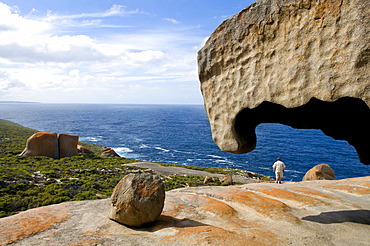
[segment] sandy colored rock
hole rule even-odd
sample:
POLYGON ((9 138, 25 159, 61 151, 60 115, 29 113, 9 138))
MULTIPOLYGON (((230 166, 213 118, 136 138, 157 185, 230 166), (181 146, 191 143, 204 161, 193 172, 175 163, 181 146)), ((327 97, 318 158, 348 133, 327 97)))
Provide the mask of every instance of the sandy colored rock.
POLYGON ((78 154, 79 153, 94 154, 94 152, 84 146, 80 145, 77 145, 78 154))
POLYGON ((184 188, 167 192, 163 212, 157 221, 145 228, 126 227, 109 219, 106 215, 111 199, 74 202, 70 202, 33 209, 8 217, 0 219, 0 245, 30 246, 28 245, 50 246, 85 245, 156 245, 165 246, 180 245, 235 245, 239 246, 252 245, 291 245, 304 246, 308 245, 359 246, 367 245, 370 240, 370 177, 340 180, 326 180, 303 182, 286 182, 281 185, 270 183, 256 183, 237 186, 184 188))
POLYGON ((78 151, 77 146, 79 137, 77 135, 65 134, 58 134, 59 148, 59 158, 69 157, 74 156, 78 156, 78 151))
POLYGON ((225 174, 227 175, 223 175, 225 176, 221 178, 220 181, 229 185, 232 185, 233 183, 233 176, 230 174, 225 174))
POLYGON ((335 174, 333 169, 327 164, 321 164, 314 166, 314 167, 307 171, 302 180, 302 181, 315 180, 334 180, 335 178, 335 174))
POLYGON ((45 156, 54 158, 58 158, 69 157, 78 155, 77 145, 79 137, 77 135, 65 134, 59 134, 47 132, 37 132, 28 138, 26 142, 26 147, 20 155, 25 157, 40 156, 45 156))
POLYGON ((111 207, 109 214, 109 218, 118 222, 126 225, 139 227, 146 223, 153 222, 158 219, 163 209, 165 197, 164 185, 162 181, 158 176, 149 174, 142 173, 140 174, 131 174, 127 175, 118 183, 113 192, 111 199, 112 200, 111 207))
POLYGON ((22 153, 19 155, 27 157, 38 156, 45 156, 55 158, 59 158, 58 142, 58 138, 56 133, 42 132, 37 132, 28 138, 26 142, 26 146, 22 153))
POLYGON ((214 178, 209 176, 206 176, 204 179, 203 183, 206 184, 213 182, 214 182, 214 178))
POLYGON ((106 157, 120 157, 113 149, 109 148, 106 148, 102 149, 102 151, 101 156, 106 157))
POLYGON ((321 129, 326 135, 347 141, 356 148, 361 162, 370 165, 370 127, 370 44, 370 11, 368 0, 333 0, 327 1, 305 0, 259 0, 225 21, 213 32, 204 46, 198 53, 198 68, 204 102, 211 126, 213 140, 222 150, 235 153, 245 153, 253 150, 256 145, 255 127, 262 123, 281 123, 297 128, 308 128, 321 129))

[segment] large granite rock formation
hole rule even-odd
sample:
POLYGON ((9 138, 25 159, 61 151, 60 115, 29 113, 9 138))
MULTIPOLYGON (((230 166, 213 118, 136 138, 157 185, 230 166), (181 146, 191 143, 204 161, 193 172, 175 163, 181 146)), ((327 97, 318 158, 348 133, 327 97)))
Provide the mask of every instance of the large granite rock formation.
POLYGON ((8 217, 0 219, 0 245, 24 246, 35 245, 41 246, 94 245, 158 245, 162 246, 183 245, 235 245, 239 246, 284 245, 345 245, 358 246, 367 245, 370 241, 370 177, 342 180, 325 180, 294 183, 286 182, 282 185, 271 183, 257 183, 238 186, 184 188, 167 192, 163 212, 158 221, 146 228, 130 228, 108 219, 106 215, 111 199, 70 202, 33 209, 8 217))
POLYGON ((335 178, 335 174, 333 169, 327 164, 321 164, 314 166, 314 167, 307 171, 302 180, 302 181, 317 180, 334 180, 335 178))
POLYGON ((26 144, 25 148, 20 155, 25 157, 40 156, 46 156, 54 158, 62 158, 66 157, 77 156, 78 152, 77 145, 79 137, 77 135, 65 134, 60 134, 45 132, 37 132, 28 138, 26 144))
POLYGON ((281 123, 297 128, 311 128, 320 129, 327 135, 337 139, 345 140, 355 147, 362 163, 370 164, 370 86, 370 15, 369 0, 259 0, 222 23, 212 34, 204 46, 198 53, 199 76, 205 106, 211 126, 214 141, 222 150, 235 153, 244 153, 254 150, 256 143, 255 127, 261 123, 281 123))
POLYGON ((59 152, 59 158, 69 157, 74 156, 78 156, 78 148, 77 150, 78 141, 79 137, 77 135, 65 134, 58 134, 59 152))
POLYGON ((38 156, 45 156, 55 158, 59 158, 58 138, 56 133, 42 132, 37 132, 28 138, 26 142, 26 146, 25 148, 20 155, 23 156, 27 157, 38 156))

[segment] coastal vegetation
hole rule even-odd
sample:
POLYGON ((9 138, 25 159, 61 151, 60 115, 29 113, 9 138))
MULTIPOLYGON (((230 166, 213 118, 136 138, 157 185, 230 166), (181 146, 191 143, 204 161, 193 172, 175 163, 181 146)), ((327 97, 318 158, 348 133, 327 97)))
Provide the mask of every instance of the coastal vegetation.
MULTIPOLYGON (((102 146, 88 143, 78 143, 97 153, 92 155, 86 154, 67 158, 55 159, 48 157, 25 157, 19 156, 25 146, 27 138, 37 131, 6 120, 0 120, 0 217, 4 217, 29 209, 62 202, 83 200, 108 198, 119 181, 126 175, 130 173, 145 172, 149 171, 144 169, 125 165, 129 163, 138 162, 136 160, 119 157, 101 157, 100 154, 102 146)), ((189 186, 193 187, 203 185, 204 177, 184 175, 161 176, 164 182, 166 190, 181 188, 189 186)), ((190 166, 180 166, 214 173, 229 174, 240 174, 243 170, 236 169, 192 167, 190 166)), ((205 185, 224 185, 219 179, 215 178, 212 182, 205 185)), ((157 164, 166 165, 162 163, 157 164)))

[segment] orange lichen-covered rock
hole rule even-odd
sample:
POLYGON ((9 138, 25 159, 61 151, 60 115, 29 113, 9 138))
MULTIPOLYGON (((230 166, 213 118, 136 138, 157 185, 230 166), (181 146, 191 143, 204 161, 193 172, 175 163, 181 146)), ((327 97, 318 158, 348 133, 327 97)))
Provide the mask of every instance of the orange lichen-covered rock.
POLYGON ((77 135, 65 134, 58 134, 59 146, 59 158, 69 157, 78 155, 78 151, 77 146, 79 137, 77 135))
POLYGON ((20 155, 28 157, 37 156, 45 156, 54 158, 58 158, 69 157, 78 155, 77 145, 79 137, 77 135, 65 134, 59 134, 47 132, 39 132, 34 134, 28 138, 26 143, 26 147, 20 155))
MULTIPOLYGON (((157 221, 150 224, 145 228, 128 227, 111 220, 106 216, 111 200, 107 199, 65 203, 29 210, 10 217, 0 219, 0 245, 15 245, 19 246, 38 245, 151 245, 156 246, 223 245, 250 246, 277 245, 349 245, 354 246, 367 245, 370 240, 369 228, 370 222, 370 177, 340 180, 326 180, 306 182, 286 182, 282 185, 271 183, 252 183, 243 185, 222 187, 207 186, 172 190, 167 192, 162 214, 157 221)), ((152 189, 141 188, 139 194, 150 194, 152 189)))
POLYGON ((37 132, 31 136, 27 139, 26 146, 22 153, 19 155, 27 157, 36 156, 45 156, 55 158, 59 158, 58 141, 58 136, 56 133, 44 132, 37 132))

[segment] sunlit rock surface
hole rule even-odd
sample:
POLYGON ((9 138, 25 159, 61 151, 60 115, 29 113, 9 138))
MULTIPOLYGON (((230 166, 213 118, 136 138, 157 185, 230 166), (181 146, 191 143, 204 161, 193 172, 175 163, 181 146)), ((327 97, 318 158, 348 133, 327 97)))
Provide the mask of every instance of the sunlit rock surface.
POLYGON ((163 212, 158 221, 145 228, 131 228, 110 220, 107 215, 110 205, 110 199, 94 201, 69 202, 30 210, 8 217, 0 219, 0 245, 99 245, 290 245, 367 245, 370 240, 370 177, 336 180, 327 180, 277 184, 273 183, 255 183, 238 186, 186 188, 174 190, 167 193, 163 212))
POLYGON ((149 174, 130 174, 122 178, 113 191, 111 198, 111 205, 108 217, 113 220, 125 225, 139 227, 146 223, 153 222, 157 220, 161 214, 163 209, 165 197, 165 190, 163 181, 158 176, 149 174))
POLYGON ((335 174, 333 169, 327 164, 320 164, 315 166, 306 172, 302 180, 302 181, 317 180, 334 180, 335 178, 335 174))
POLYGON ((74 156, 78 156, 78 151, 77 147, 79 138, 77 135, 65 134, 61 134, 46 132, 37 132, 28 138, 26 142, 26 146, 20 155, 26 157, 41 156, 45 156, 55 158, 61 158, 74 156))
POLYGON ((281 123, 297 128, 309 128, 320 129, 327 135, 337 139, 345 140, 355 147, 362 163, 370 164, 370 108, 370 42, 370 9, 368 0, 332 0, 328 1, 306 0, 262 0, 256 2, 224 22, 214 31, 198 54, 198 68, 204 102, 211 126, 214 141, 222 150, 235 153, 245 153, 253 150, 256 144, 255 127, 261 123, 281 123))

